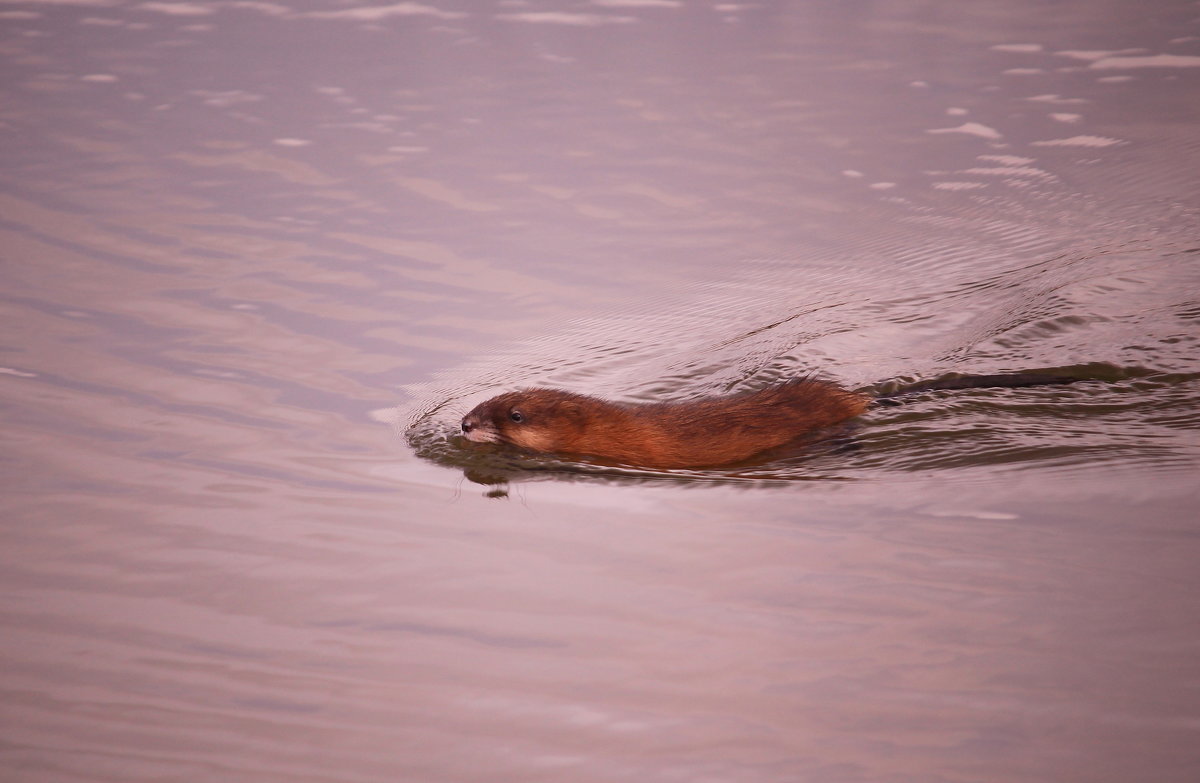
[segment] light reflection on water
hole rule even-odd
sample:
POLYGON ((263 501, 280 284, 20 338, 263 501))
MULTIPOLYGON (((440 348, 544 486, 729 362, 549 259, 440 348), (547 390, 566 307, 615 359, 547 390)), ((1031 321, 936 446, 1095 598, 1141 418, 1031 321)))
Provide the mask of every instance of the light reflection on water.
POLYGON ((1151 17, 1133 3, 870 5, 631 3, 525 7, 475 4, 27 3, 0 8, 0 152, 2 489, 0 695, 6 767, 22 781, 203 779, 312 780, 1196 780, 1196 653, 1197 290, 1197 20, 1189 2, 1159 4, 1151 17), (629 401, 694 398, 817 371, 857 389, 944 374, 1057 368, 1096 379, 1067 387, 926 394, 872 412, 802 452, 725 471, 647 473, 467 448, 451 437, 463 412, 498 389, 546 383, 629 401), (406 441, 381 424, 397 406, 406 441))

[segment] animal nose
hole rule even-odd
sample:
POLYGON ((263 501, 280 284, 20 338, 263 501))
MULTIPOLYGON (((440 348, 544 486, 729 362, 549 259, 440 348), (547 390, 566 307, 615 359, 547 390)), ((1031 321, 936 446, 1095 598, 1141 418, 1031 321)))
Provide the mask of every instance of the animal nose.
POLYGON ((468 433, 473 429, 475 425, 468 419, 464 418, 461 423, 461 428, 464 433, 468 433))

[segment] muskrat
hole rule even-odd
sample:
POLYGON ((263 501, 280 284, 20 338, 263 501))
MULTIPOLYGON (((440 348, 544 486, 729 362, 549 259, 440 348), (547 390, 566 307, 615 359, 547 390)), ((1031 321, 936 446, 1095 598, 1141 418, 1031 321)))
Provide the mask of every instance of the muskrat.
MULTIPOLYGON (((847 420, 866 411, 876 400, 875 396, 846 390, 825 380, 801 379, 751 392, 687 401, 634 404, 616 403, 585 395, 549 388, 533 388, 501 394, 478 405, 461 420, 461 431, 469 441, 509 443, 535 452, 594 457, 626 464, 654 468, 709 467, 739 462, 792 442, 807 433, 847 420)), ((912 392, 990 386, 1025 386, 1079 381, 1054 375, 1013 375, 963 376, 914 384, 878 397, 891 397, 912 392)))

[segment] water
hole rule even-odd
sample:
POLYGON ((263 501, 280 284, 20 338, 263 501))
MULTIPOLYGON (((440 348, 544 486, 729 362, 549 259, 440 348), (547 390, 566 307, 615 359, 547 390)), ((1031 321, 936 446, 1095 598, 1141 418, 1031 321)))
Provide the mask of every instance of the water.
POLYGON ((922 4, 461 3, 457 4, 9 2, 0 7, 0 259, 3 532, 0 541, 0 766, 5 780, 654 781, 1194 781, 1200 774, 1198 465, 1200 12, 1189 2, 922 4), (495 392, 536 382, 628 401, 698 398, 815 372, 858 389, 939 376, 1029 370, 1070 372, 1091 381, 1070 386, 925 394, 870 413, 809 450, 727 470, 639 471, 464 447, 452 435, 463 412, 495 392))

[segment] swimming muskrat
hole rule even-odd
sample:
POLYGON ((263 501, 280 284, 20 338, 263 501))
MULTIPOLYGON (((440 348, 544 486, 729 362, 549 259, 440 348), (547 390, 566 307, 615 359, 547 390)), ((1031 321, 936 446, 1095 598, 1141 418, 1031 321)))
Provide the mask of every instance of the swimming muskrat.
MULTIPOLYGON (((502 394, 477 405, 460 423, 465 438, 471 441, 509 443, 535 452, 596 457, 625 464, 654 468, 680 468, 718 466, 738 462, 794 441, 809 432, 847 420, 866 411, 877 398, 844 389, 826 380, 800 379, 756 391, 691 401, 635 404, 617 403, 557 389, 534 388, 502 394)), ((990 376, 964 376, 914 384, 880 397, 932 390, 1069 383, 1079 379, 1056 376, 1011 374, 990 376)))

